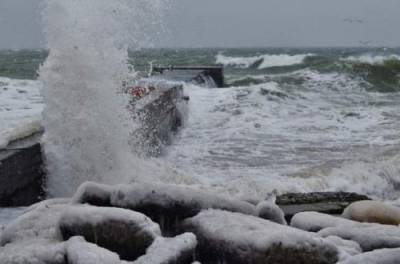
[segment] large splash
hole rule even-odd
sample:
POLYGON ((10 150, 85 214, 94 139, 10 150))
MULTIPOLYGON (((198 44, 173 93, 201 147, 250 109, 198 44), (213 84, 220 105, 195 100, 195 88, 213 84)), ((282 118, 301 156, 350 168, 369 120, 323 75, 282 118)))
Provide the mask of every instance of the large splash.
POLYGON ((130 131, 134 130, 134 124, 126 108, 127 102, 120 93, 123 80, 130 74, 127 62, 128 56, 128 48, 134 48, 150 42, 150 36, 158 33, 163 9, 167 3, 163 0, 142 1, 137 0, 44 0, 43 13, 48 48, 50 53, 40 72, 40 79, 44 84, 43 93, 45 104, 44 119, 45 135, 43 140, 48 174, 48 192, 50 196, 70 196, 79 184, 87 180, 108 183, 119 183, 132 179, 139 179, 151 171, 146 165, 131 153, 131 147, 127 144, 130 131))

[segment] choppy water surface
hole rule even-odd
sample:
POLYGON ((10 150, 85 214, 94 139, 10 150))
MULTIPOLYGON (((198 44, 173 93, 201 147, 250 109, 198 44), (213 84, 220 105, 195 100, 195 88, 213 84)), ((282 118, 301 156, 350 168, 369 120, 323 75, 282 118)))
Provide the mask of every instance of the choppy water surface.
MULTIPOLYGON (((148 62, 165 65, 192 65, 221 63, 225 65, 227 88, 213 89, 186 84, 185 91, 191 97, 187 119, 183 128, 176 136, 172 146, 167 147, 164 155, 159 161, 179 169, 180 173, 188 175, 198 185, 246 198, 260 198, 273 189, 280 191, 309 191, 338 190, 362 192, 383 199, 397 200, 400 186, 400 105, 400 49, 198 49, 130 51, 131 63, 139 70, 146 70, 148 62)), ((0 75, 15 78, 33 78, 37 66, 46 55, 45 51, 31 51, 32 61, 25 63, 10 63, 10 59, 0 59, 0 75)), ((19 58, 28 51, 5 51, 0 54, 0 58, 19 58)))

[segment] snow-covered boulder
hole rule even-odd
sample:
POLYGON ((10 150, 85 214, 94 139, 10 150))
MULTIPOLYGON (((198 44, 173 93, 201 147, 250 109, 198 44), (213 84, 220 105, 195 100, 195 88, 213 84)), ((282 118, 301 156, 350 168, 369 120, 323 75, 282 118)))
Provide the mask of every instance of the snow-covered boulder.
POLYGON ((281 225, 253 216, 218 210, 206 210, 192 218, 185 220, 184 224, 185 230, 195 233, 199 241, 198 252, 199 260, 208 263, 235 263, 239 264, 246 263, 289 263, 293 264, 300 263, 337 263, 339 251, 335 246, 315 234, 281 225))
POLYGON ((301 213, 297 213, 292 219, 290 225, 293 227, 307 231, 313 232, 317 232, 325 228, 338 226, 345 225, 357 225, 360 223, 339 217, 336 217, 331 215, 315 212, 303 212, 301 213))
POLYGON ((160 224, 164 232, 171 234, 176 232, 181 221, 186 218, 194 216, 204 209, 219 209, 246 214, 256 215, 255 206, 243 201, 186 186, 153 183, 110 186, 103 186, 86 183, 79 190, 73 199, 77 203, 89 203, 93 201, 107 200, 108 194, 110 194, 110 202, 111 206, 119 207, 141 212, 160 224))
POLYGON ((62 241, 61 237, 58 231, 57 224, 61 215, 67 207, 66 201, 54 200, 49 200, 34 205, 27 209, 27 211, 6 227, 0 235, 0 246, 3 246, 7 244, 36 239, 42 239, 56 241, 62 241))
POLYGON ((343 213, 343 217, 356 221, 361 222, 365 222, 385 224, 392 225, 400 225, 400 208, 380 202, 374 201, 361 201, 353 203, 346 208, 343 213))
POLYGON ((113 187, 108 185, 100 184, 92 182, 85 182, 79 187, 74 196, 72 200, 73 203, 85 204, 85 203, 98 206, 111 206, 110 202, 111 196, 112 190, 113 192, 113 187))
POLYGON ((357 242, 349 240, 346 240, 336 236, 330 236, 325 238, 327 241, 333 244, 338 247, 342 254, 342 258, 359 254, 363 252, 360 246, 357 242))
POLYGON ((195 250, 197 245, 197 240, 194 234, 190 233, 186 233, 179 236, 172 238, 165 238, 161 237, 157 238, 154 242, 148 249, 145 255, 136 260, 133 264, 178 264, 189 264, 193 262, 193 258, 195 254, 195 250))
POLYGON ((73 237, 65 243, 66 245, 66 259, 68 260, 68 264, 120 264, 121 260, 117 254, 100 247, 94 244, 86 242, 83 237, 73 237))
POLYGON ((52 241, 41 239, 28 239, 25 241, 20 241, 16 243, 7 244, 3 247, 0 247, 0 263, 3 264, 70 264, 65 262, 65 243, 52 241))
POLYGON ((271 201, 263 201, 258 204, 256 208, 258 218, 259 217, 279 224, 286 225, 287 225, 285 218, 284 212, 275 203, 271 201))
POLYGON ((61 216, 59 223, 59 229, 65 241, 74 236, 82 236, 89 242, 94 243, 102 247, 112 251, 118 253, 121 259, 129 260, 133 260, 144 254, 146 250, 161 233, 159 226, 144 215, 133 211, 118 208, 85 206, 77 206, 69 206, 61 216))
POLYGON ((382 249, 369 252, 361 254, 348 258, 347 259, 340 262, 337 264, 396 264, 400 263, 400 248, 395 248, 397 249, 382 249))
POLYGON ((400 228, 396 226, 376 224, 365 224, 359 223, 358 225, 354 225, 350 226, 346 225, 337 226, 324 229, 317 233, 323 237, 337 236, 347 240, 351 240, 357 242, 361 247, 365 251, 369 251, 377 249, 388 248, 400 248, 400 228))

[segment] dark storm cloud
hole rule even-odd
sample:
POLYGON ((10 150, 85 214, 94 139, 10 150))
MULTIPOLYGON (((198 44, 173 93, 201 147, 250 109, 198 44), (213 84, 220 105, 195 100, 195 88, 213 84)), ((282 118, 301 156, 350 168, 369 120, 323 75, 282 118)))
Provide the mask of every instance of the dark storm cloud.
MULTIPOLYGON (((400 21, 400 0, 395 0, 171 0, 172 4, 165 20, 165 26, 170 32, 158 42, 158 46, 194 46, 198 47, 207 46, 358 46, 362 45, 379 46, 400 46, 400 36, 398 28, 400 21)), ((18 48, 43 46, 43 41, 40 26, 40 21, 38 4, 40 0, 0 0, 0 48, 18 48)))

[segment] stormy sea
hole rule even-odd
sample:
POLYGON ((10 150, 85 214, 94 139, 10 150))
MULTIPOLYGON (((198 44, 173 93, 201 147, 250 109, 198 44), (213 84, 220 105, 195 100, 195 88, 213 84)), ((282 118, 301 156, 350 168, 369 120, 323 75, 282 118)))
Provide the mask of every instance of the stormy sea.
MULTIPOLYGON (((182 128, 173 137, 172 143, 164 148, 162 155, 148 162, 168 167, 169 172, 178 174, 169 178, 169 182, 187 181, 202 188, 214 190, 244 199, 261 199, 271 192, 345 191, 362 193, 374 198, 396 202, 400 188, 400 49, 380 48, 257 48, 245 49, 206 48, 200 49, 143 49, 129 52, 129 62, 143 77, 150 70, 149 61, 154 65, 224 65, 225 88, 212 88, 190 82, 183 83, 185 94, 190 97, 182 128)), ((44 105, 41 93, 42 81, 38 79, 38 72, 48 55, 47 50, 0 50, 0 146, 4 147, 10 141, 32 130, 40 129, 44 105)))

